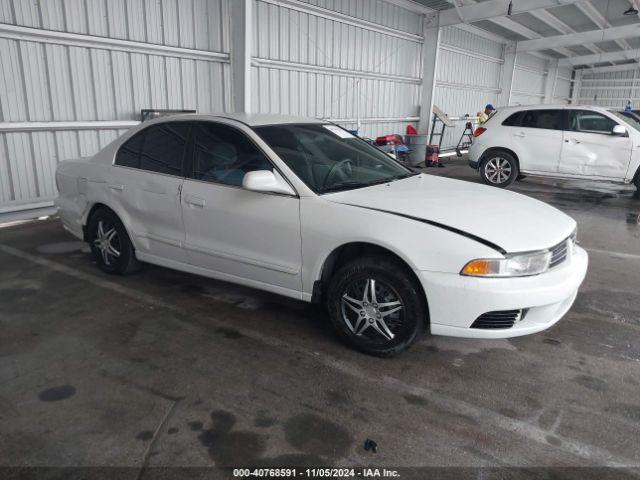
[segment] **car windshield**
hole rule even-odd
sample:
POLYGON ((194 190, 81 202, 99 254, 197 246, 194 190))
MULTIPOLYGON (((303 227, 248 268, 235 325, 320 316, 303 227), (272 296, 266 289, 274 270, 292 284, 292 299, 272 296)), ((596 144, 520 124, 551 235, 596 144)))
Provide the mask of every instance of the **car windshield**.
POLYGON ((386 154, 340 127, 330 124, 287 124, 258 127, 254 130, 310 188, 319 194, 364 187, 408 177, 416 174, 386 154))
POLYGON ((615 115, 623 120, 628 124, 640 132, 640 122, 639 117, 635 114, 629 112, 614 110, 609 110, 609 112, 615 115))

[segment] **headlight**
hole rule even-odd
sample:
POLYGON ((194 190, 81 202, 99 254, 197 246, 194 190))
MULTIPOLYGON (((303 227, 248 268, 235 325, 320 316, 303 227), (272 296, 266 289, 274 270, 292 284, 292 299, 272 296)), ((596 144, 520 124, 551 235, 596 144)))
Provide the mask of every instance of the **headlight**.
POLYGON ((552 255, 550 251, 546 250, 538 252, 519 254, 502 259, 479 259, 473 260, 466 264, 460 273, 466 276, 495 277, 512 277, 534 275, 545 272, 549 267, 552 255))

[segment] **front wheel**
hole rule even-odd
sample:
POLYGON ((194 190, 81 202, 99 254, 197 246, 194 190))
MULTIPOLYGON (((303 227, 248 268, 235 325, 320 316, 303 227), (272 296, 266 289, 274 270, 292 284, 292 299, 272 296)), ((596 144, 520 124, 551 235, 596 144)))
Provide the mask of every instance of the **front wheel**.
POLYGON ((354 260, 338 270, 332 279, 328 294, 328 308, 333 325, 342 338, 353 347, 363 352, 382 357, 394 356, 407 349, 417 340, 424 330, 427 314, 422 292, 406 268, 391 260, 380 258, 367 257, 354 260))
POLYGON ((480 166, 480 174, 483 180, 486 184, 502 188, 505 188, 512 184, 519 176, 519 170, 517 162, 513 156, 506 152, 498 152, 488 155, 482 162, 480 166))

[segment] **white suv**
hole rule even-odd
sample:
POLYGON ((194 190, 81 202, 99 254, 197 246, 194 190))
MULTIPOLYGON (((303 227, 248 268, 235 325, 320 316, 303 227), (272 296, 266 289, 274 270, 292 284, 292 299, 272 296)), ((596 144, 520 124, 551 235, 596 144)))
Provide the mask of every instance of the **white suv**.
POLYGON ((478 171, 486 184, 506 188, 522 175, 531 175, 608 181, 622 183, 634 183, 640 191, 640 123, 632 113, 590 106, 546 105, 501 108, 485 123, 474 132, 474 139, 469 151, 469 165, 478 171))

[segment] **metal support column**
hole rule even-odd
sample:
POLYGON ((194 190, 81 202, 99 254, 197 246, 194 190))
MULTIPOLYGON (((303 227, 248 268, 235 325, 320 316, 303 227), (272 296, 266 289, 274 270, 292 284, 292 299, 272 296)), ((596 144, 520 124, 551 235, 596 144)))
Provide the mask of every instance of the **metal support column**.
POLYGON ((509 106, 511 99, 511 95, 513 88, 514 75, 516 60, 516 43, 510 43, 505 45, 504 50, 504 62, 502 66, 501 79, 501 91, 499 96, 498 107, 502 106, 504 107, 509 106))
POLYGON ((231 4, 231 67, 233 83, 233 105, 234 111, 249 113, 251 109, 251 64, 252 30, 253 0, 234 0, 231 4))
POLYGON ((575 105, 579 103, 579 98, 581 89, 582 79, 582 69, 578 70, 574 70, 575 74, 573 79, 571 95, 571 104, 575 105))
POLYGON ((547 75, 545 80, 544 99, 543 103, 548 104, 554 103, 553 102, 557 82, 558 70, 558 60, 550 60, 548 64, 547 75))
POLYGON ((424 25, 423 29, 424 41, 422 49, 422 80, 420 110, 419 118, 418 133, 428 135, 431 130, 431 124, 436 82, 436 72, 438 64, 438 57, 440 41, 439 16, 439 12, 430 12, 424 15, 424 25))

